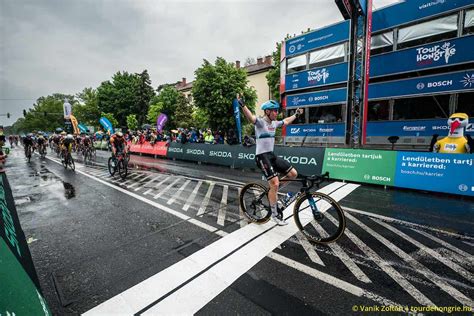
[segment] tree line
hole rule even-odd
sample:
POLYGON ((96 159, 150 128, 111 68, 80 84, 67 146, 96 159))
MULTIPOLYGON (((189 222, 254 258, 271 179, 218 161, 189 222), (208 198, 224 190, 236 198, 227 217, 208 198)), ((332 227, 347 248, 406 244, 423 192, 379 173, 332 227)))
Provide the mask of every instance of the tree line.
MULTIPOLYGON (((168 84, 163 84, 154 89, 147 70, 137 73, 131 73, 124 71, 119 71, 113 75, 111 79, 103 82, 96 88, 88 87, 73 95, 57 93, 51 95, 39 97, 30 109, 24 111, 24 117, 17 120, 11 127, 11 133, 29 132, 34 130, 51 131, 64 126, 63 113, 63 104, 66 99, 72 106, 72 112, 79 122, 90 126, 99 127, 99 119, 103 116, 108 118, 114 127, 134 129, 140 128, 144 124, 156 125, 156 119, 161 112, 168 115, 167 129, 174 129, 178 127, 188 128, 193 127, 227 130, 235 127, 235 120, 233 114, 232 102, 237 94, 242 95, 250 109, 254 110, 257 97, 254 87, 248 87, 247 72, 242 68, 236 68, 234 64, 227 62, 224 58, 218 57, 214 63, 204 60, 202 65, 195 72, 195 78, 192 89, 192 101, 176 89, 176 83, 168 84)), ((270 87, 276 88, 275 78, 279 82, 279 68, 272 70, 267 77, 270 87)))

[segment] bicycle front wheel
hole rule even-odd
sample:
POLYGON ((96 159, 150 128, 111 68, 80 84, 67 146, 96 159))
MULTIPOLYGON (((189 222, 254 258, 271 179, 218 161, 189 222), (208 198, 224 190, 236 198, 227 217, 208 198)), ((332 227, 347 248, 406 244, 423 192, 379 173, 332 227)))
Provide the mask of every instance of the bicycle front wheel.
POLYGON ((112 157, 111 156, 108 160, 108 169, 111 176, 115 176, 114 175, 116 171, 115 166, 115 164, 112 157))
POLYGON ((319 192, 314 192, 307 194, 302 194, 296 201, 293 212, 295 222, 299 229, 305 236, 309 240, 314 243, 327 243, 334 242, 342 236, 346 225, 345 217, 342 209, 338 203, 334 199, 327 195, 319 192))
POLYGON ((118 163, 118 168, 119 174, 123 181, 125 179, 128 173, 128 170, 127 163, 123 161, 125 160, 120 160, 118 163))
POLYGON ((244 186, 241 190, 239 199, 241 208, 243 213, 247 219, 253 222, 258 223, 264 223, 268 221, 270 217, 271 213, 270 208, 268 197, 268 189, 264 186, 260 184, 256 183, 251 183, 244 186))
POLYGON ((70 169, 74 171, 75 169, 75 165, 74 160, 72 156, 69 156, 68 164, 70 168, 70 169))

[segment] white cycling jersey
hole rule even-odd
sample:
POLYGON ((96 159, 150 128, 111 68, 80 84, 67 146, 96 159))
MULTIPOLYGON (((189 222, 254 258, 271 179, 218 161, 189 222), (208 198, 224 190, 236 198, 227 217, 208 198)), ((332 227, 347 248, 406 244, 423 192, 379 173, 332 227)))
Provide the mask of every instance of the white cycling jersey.
POLYGON ((268 152, 273 152, 274 148, 275 138, 275 132, 277 128, 283 126, 284 122, 282 121, 273 121, 269 123, 266 119, 262 117, 257 117, 255 124, 256 146, 256 155, 268 152))

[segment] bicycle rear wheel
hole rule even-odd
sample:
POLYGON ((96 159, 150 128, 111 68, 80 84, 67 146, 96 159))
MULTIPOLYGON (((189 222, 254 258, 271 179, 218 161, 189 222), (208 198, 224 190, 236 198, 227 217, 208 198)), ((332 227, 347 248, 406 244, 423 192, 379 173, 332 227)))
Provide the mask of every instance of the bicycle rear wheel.
POLYGON ((263 223, 267 222, 270 218, 271 213, 269 204, 268 195, 268 189, 264 186, 260 184, 256 183, 251 183, 244 186, 241 191, 239 199, 240 203, 243 213, 247 219, 253 222, 258 223, 263 223))
POLYGON ((314 192, 310 194, 303 194, 297 199, 293 210, 295 223, 308 240, 315 243, 325 243, 334 242, 342 236, 346 225, 345 217, 341 207, 334 199, 327 195, 319 192, 314 192))

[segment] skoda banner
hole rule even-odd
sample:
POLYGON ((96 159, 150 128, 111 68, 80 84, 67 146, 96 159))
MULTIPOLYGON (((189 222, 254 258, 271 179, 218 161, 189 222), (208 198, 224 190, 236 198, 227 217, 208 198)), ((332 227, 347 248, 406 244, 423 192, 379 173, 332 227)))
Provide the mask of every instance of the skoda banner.
POLYGON ((377 184, 394 186, 395 168, 397 153, 393 151, 361 150, 327 148, 325 152, 323 170, 323 172, 329 171, 331 178, 377 184))
MULTIPOLYGON (((241 145, 236 145, 232 146, 226 145, 188 144, 171 143, 168 149, 167 157, 182 160, 186 160, 209 163, 240 168, 257 168, 255 162, 255 146, 249 147, 245 147, 241 145)), ((281 147, 275 146, 275 154, 284 159, 294 166, 300 174, 310 175, 321 173, 322 168, 321 164, 324 154, 324 148, 292 147, 281 147)))

